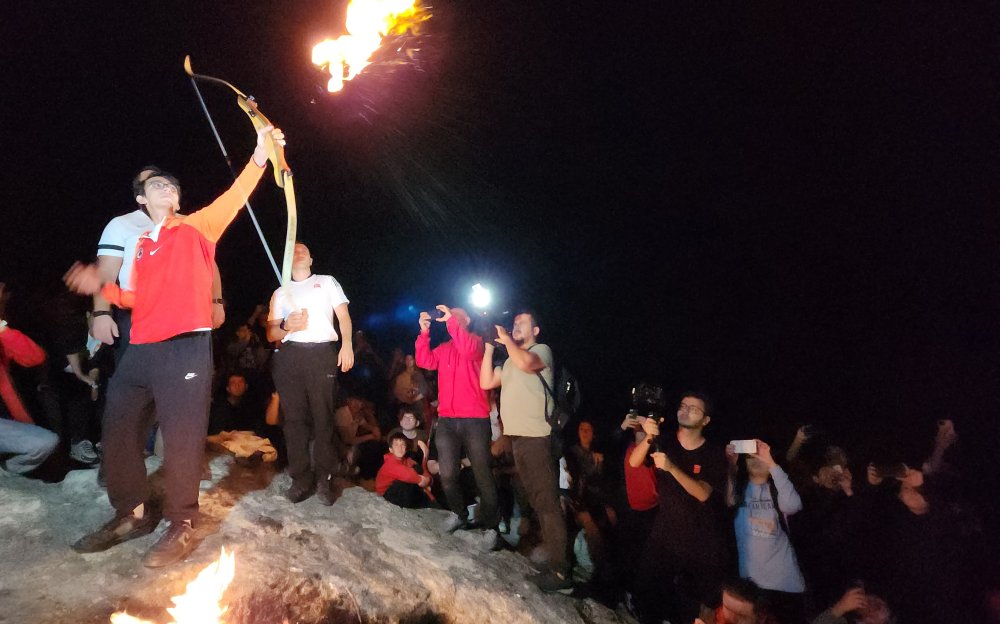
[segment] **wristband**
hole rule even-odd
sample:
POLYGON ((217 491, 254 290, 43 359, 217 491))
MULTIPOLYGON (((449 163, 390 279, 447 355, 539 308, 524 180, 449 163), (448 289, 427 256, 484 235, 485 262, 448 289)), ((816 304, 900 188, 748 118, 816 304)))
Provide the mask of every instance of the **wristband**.
POLYGON ((212 304, 216 304, 225 305, 225 300, 222 298, 216 298, 212 299, 212 304))
POLYGON ((285 325, 285 320, 287 319, 282 319, 282 320, 279 325, 279 328, 283 331, 287 331, 285 325))
POLYGON ((102 316, 106 316, 104 315, 110 316, 112 315, 111 311, 105 310, 96 310, 91 313, 92 318, 95 317, 102 316))

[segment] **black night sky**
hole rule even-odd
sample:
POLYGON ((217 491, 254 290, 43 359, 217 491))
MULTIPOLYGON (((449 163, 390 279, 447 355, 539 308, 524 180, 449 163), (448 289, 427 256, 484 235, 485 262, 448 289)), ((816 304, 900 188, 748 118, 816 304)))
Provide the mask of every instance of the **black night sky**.
MULTIPOLYGON (((533 304, 544 314, 544 337, 583 381, 588 414, 616 423, 628 406, 629 387, 641 379, 663 384, 671 395, 687 387, 705 388, 719 399, 716 437, 767 435, 782 445, 800 422, 818 422, 863 455, 905 438, 927 443, 936 418, 953 417, 972 456, 995 444, 998 384, 997 273, 1000 195, 1000 51, 996 16, 979 5, 852 3, 690 3, 436 2, 415 63, 379 65, 334 97, 323 92, 324 77, 309 61, 312 44, 340 32, 344 0, 79 3, 38 0, 5 6, 2 19, 4 142, 0 276, 26 289, 55 281, 74 260, 90 257, 105 222, 134 208, 128 181, 141 165, 153 162, 177 173, 184 185, 183 206, 196 209, 230 184, 230 176, 180 63, 190 53, 197 71, 227 78, 249 93, 289 135, 288 158, 296 172, 301 236, 313 249, 318 271, 336 275, 350 295, 355 320, 385 347, 414 336, 416 311, 440 302, 460 304, 474 281, 493 285, 504 309, 533 304)), ((277 284, 247 216, 241 215, 220 243, 218 254, 233 318, 266 299, 277 284)), ((236 166, 249 155, 255 135, 229 91, 201 86, 236 166)), ((251 200, 278 255, 285 223, 283 197, 268 176, 251 200)))

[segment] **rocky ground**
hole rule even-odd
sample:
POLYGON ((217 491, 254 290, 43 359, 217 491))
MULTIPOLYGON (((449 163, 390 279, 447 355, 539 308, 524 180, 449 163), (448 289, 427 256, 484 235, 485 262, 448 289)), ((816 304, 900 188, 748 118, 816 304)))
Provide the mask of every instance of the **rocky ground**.
MULTIPOLYGON (((334 507, 324 507, 314 499, 293 506, 281 496, 289 481, 266 465, 243 466, 224 454, 210 459, 211 479, 202 482, 201 505, 204 518, 198 529, 203 541, 187 561, 157 571, 142 567, 141 556, 166 528, 99 554, 79 555, 69 545, 113 515, 104 491, 96 484, 96 470, 73 470, 62 482, 50 484, 0 473, 0 624, 95 624, 108 622, 110 614, 121 610, 157 622, 171 621, 165 610, 201 569, 218 557, 221 546, 236 552, 236 575, 225 596, 230 606, 228 624, 373 623, 585 622, 599 624, 623 621, 617 615, 595 602, 541 593, 524 579, 533 570, 528 560, 513 552, 490 553, 478 533, 464 532, 442 536, 439 528, 447 513, 440 510, 401 510, 359 487, 349 488, 334 507)), ((154 456, 146 461, 155 483, 159 460, 154 456)))

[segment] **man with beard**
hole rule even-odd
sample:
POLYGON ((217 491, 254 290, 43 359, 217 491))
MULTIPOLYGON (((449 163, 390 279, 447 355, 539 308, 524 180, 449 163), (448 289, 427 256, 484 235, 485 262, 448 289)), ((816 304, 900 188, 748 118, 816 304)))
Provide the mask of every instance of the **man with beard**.
POLYGON ((726 553, 722 519, 722 500, 726 479, 726 467, 723 449, 711 444, 703 435, 704 428, 710 423, 711 403, 703 394, 690 392, 683 394, 677 412, 678 429, 676 434, 659 437, 660 429, 655 419, 647 419, 642 426, 647 435, 635 447, 627 460, 632 467, 642 466, 651 454, 655 467, 659 504, 650 535, 639 561, 635 582, 635 593, 643 622, 690 621, 699 614, 700 605, 717 606, 719 586, 725 574, 726 553))
POLYGON ((573 587, 566 555, 567 535, 559 497, 558 472, 552 450, 551 429, 546 418, 546 391, 539 372, 550 389, 554 384, 552 351, 547 345, 537 342, 540 329, 537 315, 530 311, 516 315, 510 335, 503 327, 496 326, 498 334, 497 342, 506 348, 509 357, 501 367, 492 367, 494 345, 486 343, 480 371, 480 384, 483 389, 501 388, 500 415, 504 425, 504 433, 511 439, 515 464, 530 503, 537 515, 548 560, 548 570, 530 578, 542 591, 570 593, 573 587))

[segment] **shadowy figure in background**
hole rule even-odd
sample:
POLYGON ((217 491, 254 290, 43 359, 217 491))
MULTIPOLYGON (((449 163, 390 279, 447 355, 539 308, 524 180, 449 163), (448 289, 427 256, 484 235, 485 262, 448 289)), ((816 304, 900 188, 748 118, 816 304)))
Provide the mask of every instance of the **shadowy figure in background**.
POLYGON ((381 430, 375 418, 375 410, 374 405, 359 396, 348 396, 347 400, 335 411, 335 421, 337 433, 343 443, 347 447, 346 454, 350 472, 355 473, 363 481, 374 479, 381 465, 384 451, 381 430))
POLYGON ((257 395, 251 392, 247 378, 240 373, 233 373, 228 376, 225 389, 217 394, 213 401, 210 414, 208 433, 212 435, 224 431, 252 431, 259 434, 264 420, 264 405, 256 399, 257 395))

